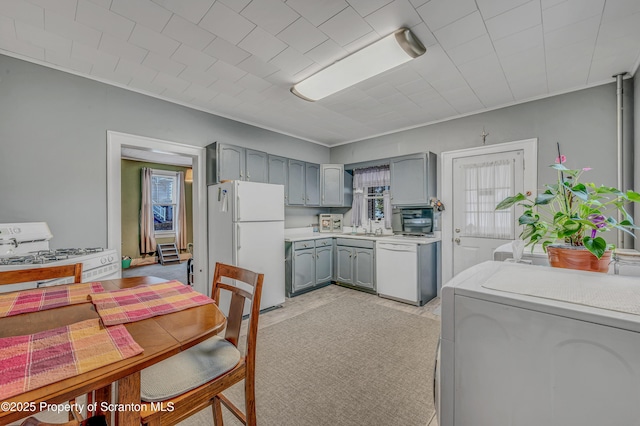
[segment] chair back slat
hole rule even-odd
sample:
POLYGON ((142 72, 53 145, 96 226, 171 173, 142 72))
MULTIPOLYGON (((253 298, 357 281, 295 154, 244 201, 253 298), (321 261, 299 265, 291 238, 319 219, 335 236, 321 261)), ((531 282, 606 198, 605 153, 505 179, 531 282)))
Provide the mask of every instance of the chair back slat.
POLYGON ((227 325, 225 333, 225 339, 237 346, 241 328, 244 306, 247 300, 252 303, 247 334, 247 342, 245 353, 247 359, 247 363, 253 363, 255 360, 255 351, 251 357, 250 352, 255 350, 253 347, 255 346, 261 296, 264 275, 231 265, 216 263, 212 288, 212 298, 219 304, 221 290, 228 291, 232 293, 227 321, 227 325), (247 285, 253 289, 253 294, 243 289, 233 285, 222 282, 223 278, 239 281, 247 285))
POLYGON ((26 269, 0 272, 0 285, 16 284, 34 281, 38 281, 49 280, 59 278, 74 277, 74 283, 78 283, 82 282, 82 263, 68 265, 26 269))

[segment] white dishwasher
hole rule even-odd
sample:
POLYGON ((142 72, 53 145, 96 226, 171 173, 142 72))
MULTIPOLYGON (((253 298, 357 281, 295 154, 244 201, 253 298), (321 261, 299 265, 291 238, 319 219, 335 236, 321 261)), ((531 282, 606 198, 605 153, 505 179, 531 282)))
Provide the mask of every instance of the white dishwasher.
POLYGON ((419 244, 407 242, 376 241, 376 273, 377 291, 379 296, 420 306, 436 297, 439 277, 439 241, 428 244, 419 244))

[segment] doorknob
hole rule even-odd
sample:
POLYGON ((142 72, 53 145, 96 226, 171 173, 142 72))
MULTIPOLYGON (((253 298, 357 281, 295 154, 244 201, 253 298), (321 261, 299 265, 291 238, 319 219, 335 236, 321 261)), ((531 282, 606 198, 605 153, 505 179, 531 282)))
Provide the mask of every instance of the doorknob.
POLYGON ((456 228, 455 231, 456 233, 460 233, 461 230, 458 228, 456 228))
POLYGON ((455 238, 454 241, 459 245, 461 241, 460 238, 455 238))

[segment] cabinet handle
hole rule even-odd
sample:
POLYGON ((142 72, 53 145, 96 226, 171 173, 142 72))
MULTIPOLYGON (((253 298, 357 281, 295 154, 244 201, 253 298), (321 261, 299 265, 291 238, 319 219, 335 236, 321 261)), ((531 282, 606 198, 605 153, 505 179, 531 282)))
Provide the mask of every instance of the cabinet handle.
POLYGON ((352 256, 352 254, 349 254, 349 258, 353 257, 352 256))

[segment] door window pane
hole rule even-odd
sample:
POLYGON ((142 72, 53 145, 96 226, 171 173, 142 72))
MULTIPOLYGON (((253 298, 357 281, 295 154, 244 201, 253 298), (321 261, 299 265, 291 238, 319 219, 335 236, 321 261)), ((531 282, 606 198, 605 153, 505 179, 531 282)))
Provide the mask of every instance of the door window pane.
POLYGON ((152 198, 152 205, 154 220, 154 230, 157 232, 175 232, 176 209, 177 197, 176 198, 177 176, 173 175, 159 174, 152 174, 152 186, 151 190, 152 198))

